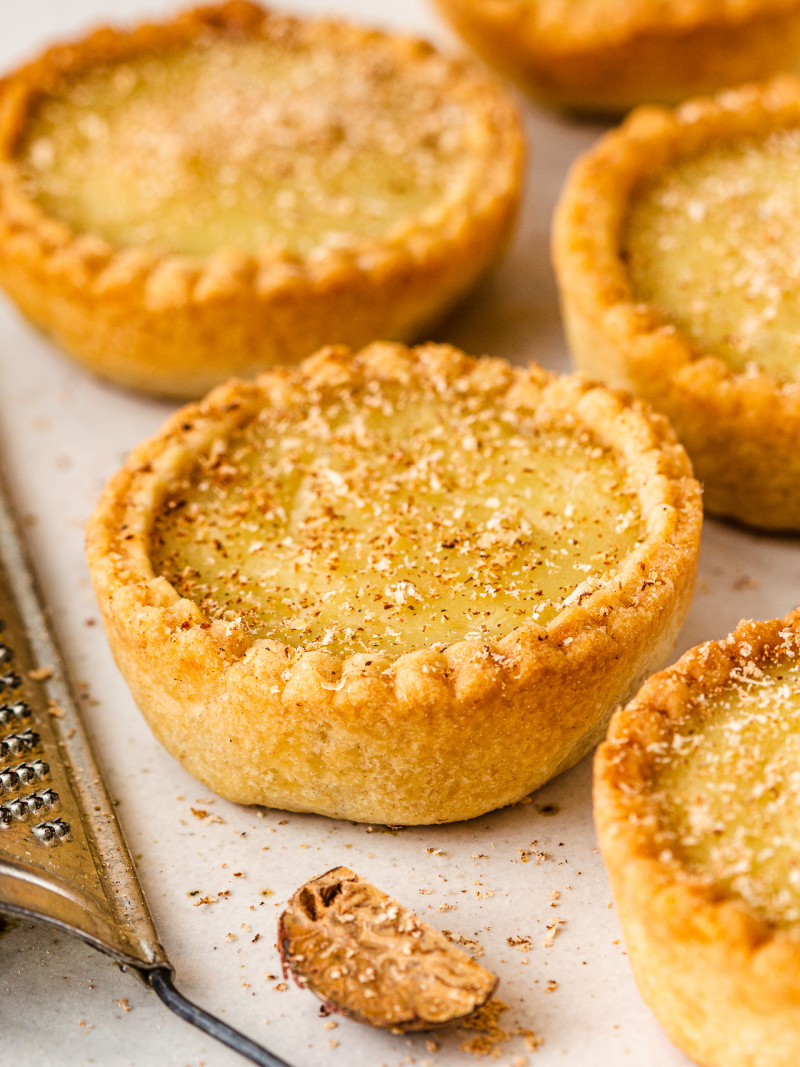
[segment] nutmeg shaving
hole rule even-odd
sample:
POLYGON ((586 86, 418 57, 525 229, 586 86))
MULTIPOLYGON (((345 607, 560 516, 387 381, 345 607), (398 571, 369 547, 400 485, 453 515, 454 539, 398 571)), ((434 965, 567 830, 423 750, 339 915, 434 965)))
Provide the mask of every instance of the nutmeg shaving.
POLYGON ((464 1018, 488 1001, 497 987, 497 978, 404 907, 345 867, 337 867, 300 887, 279 919, 279 945, 285 974, 291 972, 300 985, 314 991, 328 1009, 374 1026, 397 1031, 424 1030, 464 1018))

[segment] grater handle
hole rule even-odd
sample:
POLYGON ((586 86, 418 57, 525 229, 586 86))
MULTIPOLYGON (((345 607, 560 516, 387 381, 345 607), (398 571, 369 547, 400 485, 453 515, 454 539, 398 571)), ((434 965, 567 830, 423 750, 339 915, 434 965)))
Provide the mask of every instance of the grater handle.
POLYGON ((261 1067, 291 1067, 286 1062, 187 999, 173 985, 170 968, 158 967, 146 972, 144 977, 165 1005, 176 1014, 261 1067))

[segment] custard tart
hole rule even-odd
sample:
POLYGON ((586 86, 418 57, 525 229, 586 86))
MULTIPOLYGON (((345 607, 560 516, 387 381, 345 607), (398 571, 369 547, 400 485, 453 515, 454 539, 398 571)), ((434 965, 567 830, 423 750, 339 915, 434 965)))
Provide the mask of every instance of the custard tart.
POLYGON ((579 368, 594 377, 632 390, 668 415, 691 457, 710 512, 764 529, 800 530, 800 351, 797 346, 800 312, 800 79, 785 75, 764 84, 741 87, 712 98, 693 100, 674 110, 640 108, 574 166, 556 214, 554 253, 568 338, 579 368))
POLYGON ((171 23, 97 31, 82 41, 54 48, 0 82, 0 283, 28 317, 94 373, 138 390, 194 398, 232 374, 250 375, 269 365, 294 363, 326 343, 364 344, 378 337, 409 339, 454 305, 495 259, 508 236, 519 198, 524 142, 515 109, 505 93, 470 61, 445 58, 425 43, 337 22, 302 20, 237 0, 180 14, 171 23))
POLYGON ((155 734, 192 774, 234 801, 392 824, 434 823, 468 818, 517 800, 578 760, 602 735, 612 708, 668 655, 693 593, 701 520, 699 488, 666 420, 608 389, 487 358, 475 360, 448 346, 377 343, 357 353, 335 346, 293 368, 273 368, 251 383, 233 381, 179 412, 112 477, 89 524, 87 557, 114 656, 155 734))
POLYGON ((800 1060, 800 853, 797 831, 800 813, 800 610, 783 620, 741 623, 729 638, 692 648, 674 666, 650 679, 628 707, 614 715, 608 737, 596 756, 595 807, 598 831, 632 966, 642 994, 676 1044, 705 1067, 794 1067, 800 1060))
POLYGON ((616 112, 644 103, 676 103, 688 97, 793 69, 800 60, 800 2, 796 0, 603 0, 436 0, 438 6, 460 34, 492 65, 547 102, 563 108, 592 112, 616 112))

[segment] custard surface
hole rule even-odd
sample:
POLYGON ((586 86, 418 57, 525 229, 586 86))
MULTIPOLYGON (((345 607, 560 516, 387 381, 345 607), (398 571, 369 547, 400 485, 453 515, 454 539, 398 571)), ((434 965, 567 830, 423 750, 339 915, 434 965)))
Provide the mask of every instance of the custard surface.
POLYGON ((216 444, 170 488, 152 527, 149 551, 154 570, 213 617, 245 628, 252 636, 335 653, 372 652, 400 653, 415 647, 440 647, 464 638, 497 641, 526 621, 549 622, 583 581, 610 581, 643 534, 640 506, 617 456, 579 427, 539 423, 531 412, 512 410, 453 388, 444 395, 377 381, 337 397, 291 404, 284 413, 272 408, 216 444))
POLYGON ((228 245, 249 253, 273 247, 301 257, 317 247, 345 247, 389 233, 406 220, 418 218, 469 182, 474 164, 473 140, 481 141, 480 125, 447 89, 444 63, 433 57, 405 65, 383 45, 344 48, 313 30, 283 35, 235 38, 215 35, 71 76, 38 103, 16 155, 28 195, 45 211, 79 231, 99 235, 113 246, 143 245, 177 253, 204 255, 228 245))
POLYGON ((761 917, 781 925, 800 921, 800 850, 797 843, 800 820, 800 664, 789 661, 766 668, 753 668, 740 674, 724 689, 704 699, 703 720, 677 732, 660 758, 655 787, 672 849, 684 866, 741 900, 761 917))
POLYGON ((716 145, 696 156, 671 164, 655 184, 641 191, 630 209, 622 245, 635 300, 651 305, 686 336, 699 353, 719 356, 735 371, 743 372, 752 364, 782 380, 796 380, 799 366, 797 339, 800 328, 800 184, 796 179, 800 164, 800 129, 788 128, 765 136, 716 145))

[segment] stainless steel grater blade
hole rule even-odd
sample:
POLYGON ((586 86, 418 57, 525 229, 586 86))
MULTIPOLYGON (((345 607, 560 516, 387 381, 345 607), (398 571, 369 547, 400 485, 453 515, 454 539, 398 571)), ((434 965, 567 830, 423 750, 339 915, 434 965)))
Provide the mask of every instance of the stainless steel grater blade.
POLYGON ((134 867, 90 747, 56 644, 47 624, 29 564, 9 507, 7 494, 0 485, 0 910, 48 923, 76 935, 140 975, 175 1013, 264 1067, 289 1067, 285 1062, 186 999, 173 987, 173 969, 158 939, 134 867))

